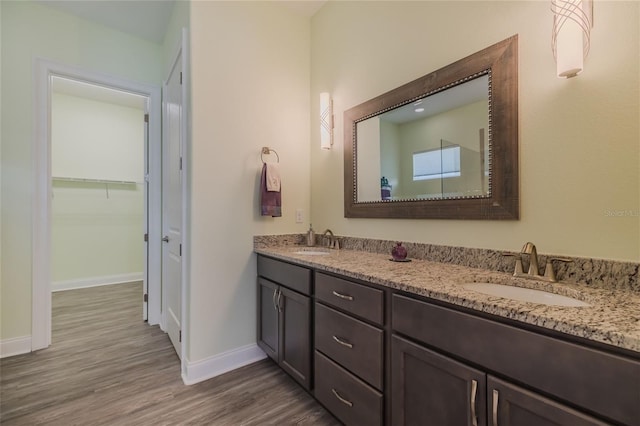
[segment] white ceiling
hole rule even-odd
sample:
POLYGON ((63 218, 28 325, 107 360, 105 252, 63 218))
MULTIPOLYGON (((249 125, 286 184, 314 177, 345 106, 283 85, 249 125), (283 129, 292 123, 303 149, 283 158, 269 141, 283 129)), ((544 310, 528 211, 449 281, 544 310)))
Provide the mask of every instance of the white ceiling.
MULTIPOLYGON (((39 3, 86 19, 156 43, 162 43, 165 35, 175 2, 185 0, 38 0, 39 3)), ((281 2, 296 13, 302 16, 311 17, 325 4, 327 0, 301 0, 291 1, 285 0, 281 2)), ((199 0, 203 1, 216 1, 214 0, 199 0)))

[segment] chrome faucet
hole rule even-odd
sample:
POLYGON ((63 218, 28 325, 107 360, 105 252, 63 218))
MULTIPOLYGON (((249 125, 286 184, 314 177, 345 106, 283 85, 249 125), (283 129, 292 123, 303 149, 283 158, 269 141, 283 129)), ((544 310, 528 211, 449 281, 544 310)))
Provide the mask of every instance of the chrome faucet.
POLYGON ((539 271, 538 260, 536 246, 530 242, 526 242, 521 250, 520 255, 525 254, 529 255, 530 259, 529 267, 528 271, 528 275, 535 277, 540 276, 539 271))
POLYGON ((322 234, 321 236, 323 244, 324 245, 330 248, 340 249, 339 248, 339 240, 335 237, 333 233, 330 229, 326 229, 322 234))
POLYGON ((572 259, 559 257, 548 257, 546 262, 544 275, 540 275, 539 268, 539 262, 536 247, 533 243, 527 242, 522 248, 520 252, 516 254, 510 253, 503 253, 504 256, 512 256, 516 258, 516 261, 513 276, 533 279, 541 281, 552 282, 557 282, 557 280, 553 266, 553 261, 572 262, 572 259), (522 255, 529 255, 529 265, 528 272, 524 274, 522 262, 522 255))

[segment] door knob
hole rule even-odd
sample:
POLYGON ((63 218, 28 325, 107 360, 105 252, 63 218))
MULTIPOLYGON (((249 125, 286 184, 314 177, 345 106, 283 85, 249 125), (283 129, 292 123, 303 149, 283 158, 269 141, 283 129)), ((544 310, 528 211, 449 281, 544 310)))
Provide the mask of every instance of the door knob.
POLYGON ((167 243, 169 242, 169 238, 168 236, 164 236, 162 239, 163 242, 167 242, 167 243))

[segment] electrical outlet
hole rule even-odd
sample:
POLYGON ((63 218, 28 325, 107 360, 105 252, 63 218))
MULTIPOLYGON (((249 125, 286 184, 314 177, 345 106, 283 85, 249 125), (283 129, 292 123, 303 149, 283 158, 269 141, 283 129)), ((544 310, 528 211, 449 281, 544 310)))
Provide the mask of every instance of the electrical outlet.
POLYGON ((304 217, 303 210, 301 209, 296 209, 296 220, 295 218, 296 223, 303 223, 304 221, 304 217))

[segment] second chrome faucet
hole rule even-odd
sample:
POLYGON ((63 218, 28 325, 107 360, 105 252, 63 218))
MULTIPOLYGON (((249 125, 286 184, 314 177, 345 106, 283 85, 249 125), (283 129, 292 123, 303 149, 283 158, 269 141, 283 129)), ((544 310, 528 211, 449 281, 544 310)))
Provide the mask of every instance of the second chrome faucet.
POLYGON ((572 262, 572 259, 559 257, 548 257, 546 262, 544 275, 540 275, 539 268, 539 264, 536 246, 530 242, 525 243, 520 252, 516 254, 510 253, 502 253, 506 256, 512 256, 516 258, 516 261, 513 275, 517 277, 521 277, 550 282, 557 282, 555 271, 553 265, 553 261, 572 262), (529 256, 529 267, 526 274, 523 269, 522 258, 523 254, 529 256))
POLYGON ((338 249, 340 248, 339 239, 335 237, 333 233, 330 229, 326 229, 322 234, 321 237, 322 245, 326 246, 330 248, 338 249))

